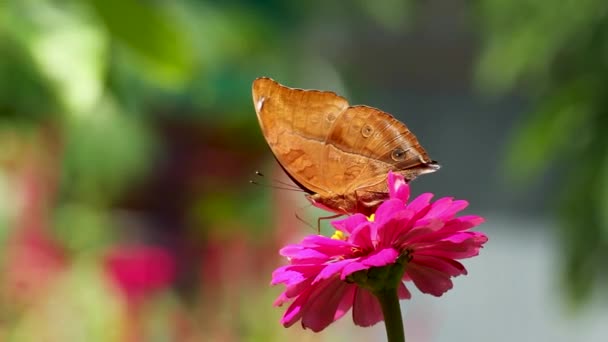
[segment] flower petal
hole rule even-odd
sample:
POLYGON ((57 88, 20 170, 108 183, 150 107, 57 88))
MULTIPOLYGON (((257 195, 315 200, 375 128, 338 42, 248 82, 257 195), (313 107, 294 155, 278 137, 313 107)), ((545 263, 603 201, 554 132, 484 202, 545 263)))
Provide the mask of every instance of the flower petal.
POLYGON ((348 265, 355 261, 352 259, 343 260, 327 264, 316 277, 313 284, 321 280, 329 278, 338 274, 348 265))
POLYGON ((364 263, 358 262, 353 262, 349 264, 342 270, 341 277, 339 277, 343 280, 350 275, 358 271, 369 269, 370 267, 363 264, 364 263))
POLYGON ((310 264, 308 265, 288 265, 278 268, 273 272, 272 276, 271 285, 275 285, 280 283, 284 283, 290 285, 294 283, 298 283, 307 278, 316 276, 320 272, 324 266, 321 264, 310 264))
POLYGON ((460 263, 452 259, 440 257, 430 256, 415 254, 410 262, 427 267, 432 268, 447 274, 453 277, 461 275, 466 275, 467 271, 465 267, 460 263))
POLYGON ((398 295, 399 299, 409 299, 411 298, 411 294, 403 282, 400 282, 398 289, 398 295))
POLYGON ((276 285, 281 283, 290 284, 294 283, 298 283, 305 279, 301 272, 289 270, 290 265, 286 267, 282 267, 274 271, 272 276, 271 285, 276 285))
POLYGON ((362 214, 357 213, 348 217, 344 219, 331 221, 331 223, 334 227, 336 229, 345 233, 351 234, 353 230, 363 223, 369 222, 366 216, 362 214))
POLYGON ((352 284, 348 286, 343 295, 343 297, 336 310, 334 317, 334 321, 338 320, 346 314, 350 310, 353 305, 354 301, 354 297, 357 290, 357 285, 352 284))
MULTIPOLYGON (((313 291, 315 287, 308 287, 302 294, 297 297, 294 301, 288 308, 284 314, 280 321, 285 327, 289 327, 299 320, 302 316, 302 309, 308 299, 313 291)), ((275 303, 280 300, 281 298, 280 296, 275 303)))
POLYGON ((485 219, 479 216, 471 215, 463 216, 450 220, 446 223, 442 229, 443 232, 457 232, 467 230, 474 227, 479 225, 485 222, 485 219))
POLYGON ((445 221, 452 219, 457 213, 463 210, 468 207, 469 204, 468 201, 462 200, 454 200, 450 206, 450 207, 446 209, 442 214, 441 212, 441 219, 445 221))
POLYGON ((355 247, 361 250, 373 250, 375 247, 375 239, 376 241, 375 235, 372 231, 372 227, 369 221, 365 224, 359 225, 353 232, 351 236, 349 237, 348 242, 352 244, 355 247))
POLYGON ((453 202, 453 198, 449 197, 445 197, 439 199, 433 203, 432 202, 431 207, 430 209, 424 217, 427 218, 441 218, 440 215, 448 209, 450 208, 453 202))
POLYGON ((326 254, 314 249, 308 248, 303 248, 298 250, 294 248, 285 249, 285 248, 280 251, 281 256, 288 258, 292 261, 303 262, 311 263, 312 262, 322 263, 332 258, 326 254))
POLYGON ((348 288, 355 285, 346 283, 336 278, 324 281, 317 286, 302 309, 302 327, 309 328, 317 333, 322 330, 334 321, 336 316, 338 316, 337 311, 339 307, 343 309, 341 305, 343 300, 343 296, 349 293, 348 288))
POLYGON ((406 209, 406 208, 400 200, 393 199, 389 199, 384 202, 380 205, 376 211, 375 216, 374 224, 380 227, 384 225, 388 221, 392 219, 395 214, 406 209))
POLYGON ((431 294, 435 296, 440 296, 453 287, 453 285, 449 275, 438 270, 414 263, 408 263, 406 270, 407 274, 421 292, 431 294))
POLYGON ((373 325, 383 320, 383 316, 381 307, 376 297, 375 297, 368 291, 358 287, 355 295, 353 307, 353 320, 356 325, 366 327, 373 325))
POLYGON ((412 226, 410 222, 414 214, 411 210, 401 209, 392 214, 390 220, 383 220, 382 226, 380 222, 377 223, 378 227, 377 229, 378 241, 377 245, 379 248, 384 247, 395 246, 399 238, 400 237, 405 236, 412 226))
POLYGON ((414 249, 416 254, 425 255, 429 255, 454 259, 462 259, 472 257, 478 255, 479 251, 484 243, 487 242, 487 238, 483 233, 475 232, 464 232, 450 237, 450 239, 454 239, 454 241, 442 241, 430 243, 424 245, 420 244, 415 246, 414 249))
POLYGON ((423 193, 416 198, 407 205, 407 209, 409 209, 415 212, 419 212, 426 208, 430 204, 430 200, 435 196, 431 193, 423 193))
POLYGON ((388 184, 389 195, 391 199, 398 199, 405 203, 409 200, 410 190, 409 186, 402 175, 389 171, 387 178, 388 184))
POLYGON ((399 252, 393 248, 386 248, 381 250, 373 252, 367 256, 361 258, 361 263, 366 266, 373 267, 380 267, 385 266, 391 264, 395 262, 399 256, 399 252))

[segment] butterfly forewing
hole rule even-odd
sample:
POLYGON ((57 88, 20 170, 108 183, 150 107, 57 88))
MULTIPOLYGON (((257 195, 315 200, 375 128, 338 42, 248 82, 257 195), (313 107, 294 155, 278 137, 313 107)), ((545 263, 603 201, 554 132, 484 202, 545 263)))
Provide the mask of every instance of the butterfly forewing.
POLYGON ((350 106, 344 98, 332 92, 287 88, 268 78, 258 78, 253 85, 253 100, 262 132, 279 163, 298 184, 313 195, 311 199, 317 205, 339 213, 350 213, 361 209, 370 214, 377 204, 387 197, 386 176, 390 170, 403 174, 409 181, 420 174, 432 172, 438 168, 407 127, 389 114, 368 106, 350 106))
POLYGON ((332 92, 310 91, 285 87, 268 78, 258 78, 253 85, 253 98, 259 122, 265 137, 272 151, 279 162, 296 181, 309 190, 315 193, 325 193, 330 192, 331 184, 327 184, 322 163, 323 151, 326 137, 336 119, 348 106, 348 101, 332 92))

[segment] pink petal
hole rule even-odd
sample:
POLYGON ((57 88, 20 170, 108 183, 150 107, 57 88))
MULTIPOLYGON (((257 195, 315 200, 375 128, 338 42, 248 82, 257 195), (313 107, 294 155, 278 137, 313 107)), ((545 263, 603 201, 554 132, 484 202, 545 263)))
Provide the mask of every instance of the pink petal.
MULTIPOLYGON (((321 253, 325 255, 329 258, 333 258, 342 256, 346 254, 350 253, 353 246, 349 242, 341 240, 336 239, 332 239, 328 237, 315 235, 306 238, 302 241, 302 245, 308 249, 312 249, 321 253)), ((304 259, 309 256, 313 256, 315 255, 308 252, 302 252, 302 258, 304 259)), ((299 259, 299 255, 298 254, 292 255, 290 257, 292 261, 299 259)))
POLYGON ((435 218, 443 221, 447 221, 453 219, 454 215, 468 206, 469 202, 462 200, 458 200, 454 201, 452 197, 445 197, 438 200, 431 205, 431 209, 429 211, 425 216, 425 218, 435 218))
POLYGON ((449 220, 442 229, 442 231, 449 232, 455 232, 467 230, 471 228, 479 225, 485 222, 485 218, 478 216, 471 215, 469 216, 464 216, 449 220))
POLYGON ((413 226, 412 230, 422 228, 428 228, 434 231, 437 231, 443 228, 445 224, 445 222, 439 218, 435 217, 431 217, 425 216, 424 218, 416 220, 412 225, 413 226))
POLYGON ((487 242, 487 237, 484 233, 478 232, 469 231, 467 232, 459 232, 451 235, 442 241, 447 241, 455 243, 465 243, 472 240, 472 241, 484 243, 487 242))
POLYGON ((271 285, 275 285, 280 283, 284 283, 288 285, 299 282, 303 279, 308 278, 314 276, 319 273, 324 266, 321 264, 311 264, 309 265, 289 265, 277 268, 272 274, 272 278, 271 285))
POLYGON ((416 263, 416 264, 435 269, 439 271, 447 274, 453 277, 460 275, 466 275, 467 272, 464 266, 460 263, 452 259, 445 258, 439 257, 422 255, 414 254, 412 259, 410 263, 416 263))
POLYGON ((445 211, 450 208, 453 202, 453 198, 449 197, 443 197, 431 204, 431 207, 427 214, 423 217, 426 218, 440 218, 439 216, 445 211))
POLYGON ((410 248, 414 244, 421 240, 426 241, 427 237, 435 233, 435 231, 429 228, 419 227, 420 228, 413 229, 408 232, 397 237, 394 242, 394 246, 401 246, 402 249, 410 248))
POLYGON ((297 283, 301 282, 304 278, 302 273, 288 270, 280 268, 274 271, 272 276, 271 285, 276 285, 282 283, 288 284, 293 283, 297 283))
POLYGON ((347 245, 343 240, 333 239, 329 237, 318 235, 312 235, 304 238, 300 244, 304 248, 313 248, 321 250, 323 248, 339 248, 347 245))
POLYGON ((401 282, 397 290, 398 290, 398 295, 399 299, 409 299, 411 298, 411 294, 403 282, 401 282))
POLYGON ((392 248, 388 248, 376 251, 366 257, 362 257, 361 264, 371 267, 379 267, 388 265, 394 263, 399 256, 399 252, 392 248))
POLYGON ((302 327, 309 328, 317 333, 322 330, 334 321, 339 307, 343 309, 342 305, 344 295, 348 294, 348 289, 351 285, 336 278, 319 283, 305 304, 302 309, 302 327))
POLYGON ((292 244, 284 247, 280 249, 279 253, 281 256, 290 257, 293 255, 297 255, 300 252, 305 249, 305 248, 298 244, 292 244))
POLYGON ((309 277, 299 283, 293 284, 288 285, 285 291, 284 292, 285 297, 290 298, 294 298, 299 296, 303 293, 307 291, 308 288, 310 288, 313 280, 313 278, 309 277))
POLYGON ((327 264, 316 277, 312 284, 324 279, 327 279, 340 273, 344 268, 346 266, 354 262, 352 259, 343 260, 327 264))
POLYGON ((352 235, 349 237, 348 242, 360 249, 365 250, 373 250, 375 247, 374 243, 374 239, 370 222, 361 225, 353 231, 352 235))
POLYGON ((420 195, 407 205, 407 209, 409 209, 415 212, 417 212, 421 211, 426 208, 429 204, 434 195, 431 193, 424 193, 420 195))
POLYGON ((363 264, 364 263, 356 262, 352 262, 344 268, 341 274, 341 279, 343 280, 350 275, 358 271, 369 269, 370 267, 363 264))
POLYGON ((334 321, 338 320, 346 314, 350 310, 353 305, 354 301, 354 297, 357 290, 357 286, 353 284, 349 284, 343 296, 342 300, 337 307, 336 312, 334 317, 334 321))
POLYGON ((357 288, 353 306, 353 320, 356 325, 366 327, 373 325, 383 320, 383 316, 381 307, 376 297, 375 297, 368 291, 361 288, 357 288))
POLYGON ((406 272, 411 279, 421 292, 431 294, 436 296, 440 296, 453 287, 453 285, 449 275, 434 269, 413 263, 409 263, 406 268, 406 272))
POLYGON ((351 234, 354 229, 358 227, 360 224, 368 222, 367 218, 365 215, 357 213, 348 217, 344 219, 331 221, 331 223, 334 227, 336 229, 345 233, 351 234))
MULTIPOLYGON (((424 231, 419 231, 419 228, 414 228, 412 231, 416 233, 407 235, 407 239, 402 240, 412 244, 417 243, 430 243, 444 240, 446 241, 459 242, 467 239, 473 236, 481 236, 485 237, 485 234, 473 232, 463 232, 463 230, 467 230, 473 227, 473 221, 466 221, 462 222, 458 219, 453 219, 438 229, 433 229, 437 231, 421 234, 424 231)), ((482 222, 483 218, 478 217, 477 222, 482 222)), ((420 220, 416 224, 420 224, 420 220)))
POLYGON ((389 171, 387 179, 388 179, 388 185, 389 195, 391 199, 398 199, 405 203, 409 200, 410 192, 409 186, 402 175, 389 171))
POLYGON ((286 328, 292 325, 302 317, 302 310, 303 306, 306 302, 310 296, 314 288, 309 286, 302 294, 297 297, 294 301, 288 308, 282 318, 281 322, 286 328))
POLYGON ((275 300, 272 305, 278 307, 283 305, 286 302, 291 300, 291 298, 289 298, 283 293, 281 293, 275 300))
POLYGON ((288 251, 281 250, 280 253, 283 256, 290 259, 290 261, 298 263, 304 262, 309 263, 322 263, 332 258, 326 254, 314 249, 307 248, 296 251, 295 249, 291 249, 288 251))
POLYGON ((393 199, 389 199, 382 203, 378 208, 375 213, 375 225, 380 227, 384 225, 388 221, 392 219, 395 214, 406 209, 406 208, 400 200, 393 199))
POLYGON ((393 214, 390 220, 384 222, 383 225, 378 227, 378 247, 382 247, 395 246, 400 238, 406 235, 411 228, 410 222, 414 212, 406 209, 404 210, 400 210, 393 214))
MULTIPOLYGON (((487 241, 487 237, 481 233, 478 235, 472 234, 475 232, 470 232, 469 238, 461 242, 441 241, 424 245, 416 245, 414 248, 416 254, 442 257, 452 259, 460 259, 472 257, 478 255, 479 251, 483 244, 487 241)), ((459 234, 465 234, 464 232, 459 234)))
POLYGON ((446 220, 452 219, 457 213, 463 210, 468 207, 469 203, 467 201, 463 200, 456 200, 452 202, 451 206, 444 211, 441 215, 441 219, 445 221, 446 220))

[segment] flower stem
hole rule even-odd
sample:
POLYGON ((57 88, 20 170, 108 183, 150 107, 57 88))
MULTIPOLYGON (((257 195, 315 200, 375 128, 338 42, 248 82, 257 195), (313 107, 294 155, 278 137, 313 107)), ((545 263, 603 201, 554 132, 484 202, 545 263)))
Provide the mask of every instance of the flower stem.
POLYGON ((375 295, 380 302, 383 314, 388 342, 405 342, 405 337, 403 325, 403 321, 397 291, 397 289, 386 288, 375 293, 375 295))

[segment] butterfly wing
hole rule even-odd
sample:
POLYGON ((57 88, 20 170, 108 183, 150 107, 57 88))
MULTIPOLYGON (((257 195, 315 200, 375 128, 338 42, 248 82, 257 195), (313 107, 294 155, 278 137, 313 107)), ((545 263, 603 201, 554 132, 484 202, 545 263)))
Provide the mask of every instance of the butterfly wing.
POLYGON ((334 123, 338 118, 348 107, 348 102, 342 97, 332 92, 296 89, 285 87, 275 81, 268 78, 259 78, 254 81, 252 89, 254 105, 263 134, 276 158, 292 179, 307 191, 323 195, 331 193, 334 185, 326 181, 325 173, 328 171, 322 161, 325 156, 324 148, 326 139, 334 123))
POLYGON ((340 213, 350 213, 355 211, 370 212, 387 196, 386 176, 389 170, 403 174, 408 181, 421 174, 435 171, 438 167, 429 157, 416 138, 405 125, 389 114, 368 106, 350 106, 344 98, 332 92, 288 88, 268 78, 258 78, 253 83, 253 99, 259 123, 266 139, 277 160, 291 178, 311 195, 311 199, 315 205, 340 213))
POLYGON ((386 176, 389 170, 402 173, 410 180, 423 173, 432 172, 437 168, 417 139, 406 126, 391 115, 378 109, 366 106, 353 106, 346 109, 338 118, 327 136, 325 143, 327 148, 321 164, 331 178, 326 181, 331 184, 341 193, 347 194, 353 191, 367 188, 368 191, 386 191, 386 176))

